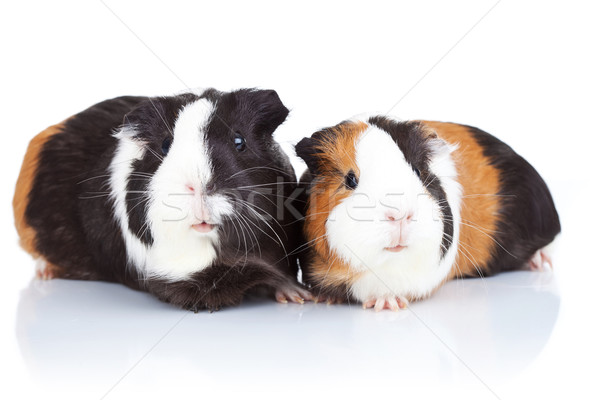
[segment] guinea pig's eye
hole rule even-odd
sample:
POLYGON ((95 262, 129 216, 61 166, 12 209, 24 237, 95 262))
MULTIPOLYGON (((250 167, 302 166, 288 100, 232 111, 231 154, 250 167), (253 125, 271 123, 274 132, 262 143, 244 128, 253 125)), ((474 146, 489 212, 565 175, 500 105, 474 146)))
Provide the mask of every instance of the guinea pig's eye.
POLYGON ((169 152, 172 142, 172 138, 170 136, 166 138, 165 138, 162 143, 161 148, 163 155, 167 155, 168 151, 169 152))
POLYGON ((234 144, 236 148, 236 150, 241 152, 242 151, 246 148, 246 141, 242 135, 236 132, 234 140, 234 144))
POLYGON ((420 170, 417 168, 413 166, 413 170, 417 176, 419 179, 421 175, 421 174, 420 170))
POLYGON ((357 187, 358 183, 358 179, 353 171, 351 170, 345 177, 345 185, 348 189, 353 190, 357 187))

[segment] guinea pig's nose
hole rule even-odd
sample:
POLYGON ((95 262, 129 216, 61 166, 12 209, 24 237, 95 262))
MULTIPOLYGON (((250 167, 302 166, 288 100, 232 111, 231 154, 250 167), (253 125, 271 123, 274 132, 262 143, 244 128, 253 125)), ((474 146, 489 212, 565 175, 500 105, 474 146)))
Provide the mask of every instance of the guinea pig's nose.
POLYGON ((410 222, 413 218, 413 214, 410 212, 406 213, 402 213, 398 210, 389 210, 385 212, 385 219, 391 222, 401 222, 405 220, 406 222, 410 222))

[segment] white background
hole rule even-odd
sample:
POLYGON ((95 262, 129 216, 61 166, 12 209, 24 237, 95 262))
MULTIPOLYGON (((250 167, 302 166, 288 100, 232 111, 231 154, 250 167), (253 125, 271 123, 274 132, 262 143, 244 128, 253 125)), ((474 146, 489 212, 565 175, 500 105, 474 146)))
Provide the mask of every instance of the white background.
POLYGON ((598 281, 598 175, 600 66, 598 10, 594 1, 535 1, 309 2, 120 2, 109 0, 82 2, 3 2, 0 15, 3 144, 1 213, 3 264, 1 299, 0 374, 2 398, 127 398, 181 395, 226 397, 237 391, 245 397, 309 398, 437 395, 483 398, 589 398, 598 396, 598 281), (509 275, 482 281, 457 282, 398 318, 344 306, 279 306, 259 300, 212 316, 183 314, 142 294, 114 285, 73 282, 32 282, 33 261, 18 248, 11 207, 14 185, 28 141, 39 131, 103 99, 124 95, 167 95, 189 88, 212 86, 222 90, 244 87, 274 88, 292 112, 276 136, 287 147, 314 131, 365 111, 389 112, 401 118, 453 121, 480 127, 507 142, 537 168, 553 191, 563 225, 553 273, 509 275), (507 287, 522 287, 518 300, 507 287), (474 310, 481 302, 494 305, 474 310))

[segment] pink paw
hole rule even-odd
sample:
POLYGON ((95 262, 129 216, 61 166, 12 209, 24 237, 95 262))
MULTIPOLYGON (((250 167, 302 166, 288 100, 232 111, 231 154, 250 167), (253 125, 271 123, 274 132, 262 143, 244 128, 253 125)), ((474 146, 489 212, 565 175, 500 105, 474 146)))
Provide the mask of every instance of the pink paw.
POLYGON ((289 285, 277 289, 275 295, 276 300, 280 303, 285 303, 292 302, 300 304, 304 304, 304 300, 312 300, 313 298, 310 292, 294 285, 289 285))
POLYGON ((363 309, 372 308, 377 312, 382 310, 387 309, 394 311, 398 311, 402 309, 406 309, 409 303, 407 299, 401 296, 395 296, 392 295, 370 299, 364 302, 363 303, 363 309))
POLYGON ((36 276, 38 279, 45 280, 49 280, 54 278, 54 273, 53 275, 52 269, 49 263, 48 264, 45 260, 39 259, 36 262, 36 276))
POLYGON ((530 259, 528 262, 528 268, 533 271, 544 271, 544 265, 547 264, 551 270, 552 266, 551 258, 542 250, 538 250, 530 259))

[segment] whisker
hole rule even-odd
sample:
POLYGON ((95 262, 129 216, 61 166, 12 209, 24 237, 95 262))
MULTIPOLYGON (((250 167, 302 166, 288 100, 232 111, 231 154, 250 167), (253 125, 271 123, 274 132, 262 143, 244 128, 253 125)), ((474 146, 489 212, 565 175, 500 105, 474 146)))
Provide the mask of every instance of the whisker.
POLYGON ((242 236, 244 243, 245 253, 245 257, 243 266, 247 265, 248 256, 249 252, 248 245, 244 228, 237 212, 234 209, 234 215, 236 218, 231 220, 234 221, 238 223, 241 231, 242 232, 242 236))
MULTIPOLYGON (((272 204, 277 207, 277 205, 273 200, 268 198, 266 194, 250 189, 240 189, 242 190, 257 194, 263 197, 267 200, 272 204)), ((286 198, 285 196, 278 195, 281 196, 279 197, 286 198)), ((233 197, 237 198, 236 196, 232 194, 233 196, 233 197)), ((270 193, 269 195, 271 195, 270 193)))
POLYGON ((462 195, 461 198, 484 197, 516 197, 516 195, 510 195, 492 194, 470 194, 468 195, 462 195))
MULTIPOLYGON (((283 242, 280 237, 277 233, 271 226, 268 222, 261 217, 260 214, 250 207, 251 204, 240 199, 237 200, 242 202, 241 203, 241 204, 246 206, 249 210, 254 212, 256 216, 264 222, 267 227, 269 227, 274 234, 278 239, 280 244, 284 251, 285 252, 286 251, 283 242)), ((277 241, 261 229, 256 225, 255 225, 258 229, 262 231, 263 233, 276 242, 278 242, 277 241)), ((261 210, 266 213, 267 212, 263 209, 259 207, 254 205, 255 207, 260 209, 261 210)), ((273 220, 277 223, 278 223, 275 219, 273 220)))
POLYGON ((239 216, 241 221, 245 221, 245 223, 248 229, 248 231, 253 237, 259 252, 259 257, 262 258, 262 250, 260 246, 258 238, 255 233, 252 229, 249 224, 250 223, 248 218, 242 214, 240 212, 239 216))
POLYGON ((229 180, 238 175, 242 173, 249 172, 247 171, 258 169, 267 169, 286 174, 289 172, 282 169, 266 166, 255 166, 257 167, 252 167, 239 171, 228 178, 225 180, 229 180))
MULTIPOLYGON (((242 203, 240 204, 244 204, 248 207, 253 207, 258 209, 264 213, 266 215, 270 216, 274 222, 280 226, 281 228, 281 226, 277 220, 270 215, 267 211, 260 207, 245 200, 241 199, 237 199, 242 203)), ((268 223, 259 213, 254 210, 253 210, 257 216, 259 218, 265 222, 268 226, 268 223)))
POLYGON ((335 260, 335 259, 333 256, 332 259, 331 263, 330 263, 325 275, 317 285, 318 287, 319 285, 319 292, 317 296, 318 299, 321 295, 322 291, 324 287, 324 283, 326 279, 335 260))
POLYGON ((105 194, 101 194, 86 196, 79 196, 78 199, 83 200, 100 198, 105 197, 107 197, 111 194, 109 193, 103 193, 105 194))
MULTIPOLYGON (((462 255, 473 267, 478 274, 481 280, 485 277, 482 271, 475 261, 475 257, 465 248, 463 246, 465 245, 459 241, 457 244, 457 249, 458 253, 462 255)), ((457 262, 455 260, 456 268, 460 273, 462 279, 463 277, 462 272, 459 267, 457 262)), ((440 232, 444 235, 449 236, 441 230, 440 232)), ((483 285, 486 285, 485 280, 483 285)), ((444 248, 443 244, 442 245, 444 248)))
POLYGON ((251 188, 268 186, 286 184, 296 184, 297 186, 298 182, 296 181, 282 181, 280 182, 267 183, 263 184, 251 185, 241 186, 237 187, 237 189, 244 188, 251 188))
POLYGON ((161 156, 153 150, 150 146, 146 145, 144 145, 145 150, 146 149, 152 154, 160 161, 162 162, 164 159, 165 158, 161 156))
POLYGON ((112 175, 108 174, 104 174, 102 175, 94 176, 83 180, 78 182, 77 181, 77 185, 84 183, 91 180, 107 177, 109 177, 112 175))
POLYGON ((289 255, 294 255, 315 244, 319 240, 323 240, 327 235, 328 234, 324 234, 320 236, 304 243, 291 251, 290 251, 289 255))

